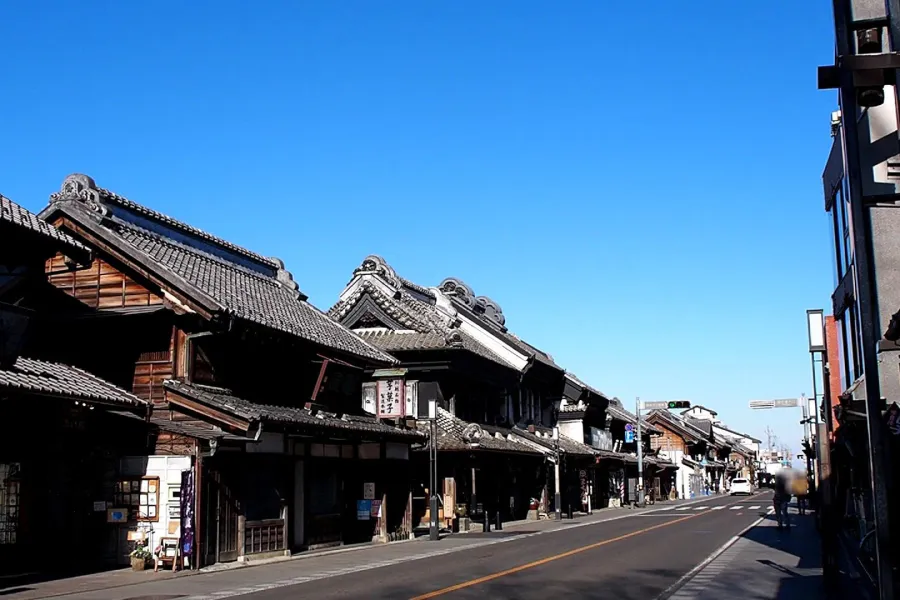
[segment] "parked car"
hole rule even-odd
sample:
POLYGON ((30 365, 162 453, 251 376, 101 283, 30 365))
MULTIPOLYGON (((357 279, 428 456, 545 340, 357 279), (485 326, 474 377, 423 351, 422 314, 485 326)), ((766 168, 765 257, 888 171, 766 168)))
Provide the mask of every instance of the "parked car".
POLYGON ((753 493, 752 486, 749 480, 745 478, 736 478, 731 481, 731 486, 730 491, 731 495, 745 494, 749 495, 753 493))

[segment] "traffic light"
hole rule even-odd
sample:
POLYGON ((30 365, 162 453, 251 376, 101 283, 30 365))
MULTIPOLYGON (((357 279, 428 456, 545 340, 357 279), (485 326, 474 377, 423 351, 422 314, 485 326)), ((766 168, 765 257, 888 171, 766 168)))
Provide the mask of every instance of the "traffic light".
POLYGON ((683 409, 690 408, 690 401, 668 401, 668 409, 683 409))

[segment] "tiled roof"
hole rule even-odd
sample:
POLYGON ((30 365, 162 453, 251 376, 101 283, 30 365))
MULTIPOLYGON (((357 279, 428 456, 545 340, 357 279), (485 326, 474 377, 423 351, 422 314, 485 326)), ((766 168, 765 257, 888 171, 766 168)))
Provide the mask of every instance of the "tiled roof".
POLYGON ((695 441, 703 440, 707 440, 707 434, 684 420, 674 415, 666 410, 655 410, 650 414, 649 418, 656 419, 663 421, 669 426, 673 428, 677 431, 695 441))
POLYGON ((19 356, 11 368, 0 369, 0 393, 6 390, 78 400, 88 402, 96 402, 135 406, 146 406, 146 402, 130 393, 92 374, 73 366, 20 357, 19 356))
POLYGON ((570 372, 566 372, 566 377, 575 383, 579 386, 587 390, 593 394, 601 397, 602 398, 608 398, 604 393, 591 386, 587 384, 579 378, 570 372))
POLYGON ((91 215, 100 222, 105 234, 114 239, 124 251, 143 258, 158 267, 158 275, 182 291, 196 300, 202 298, 216 310, 240 319, 289 334, 321 346, 380 363, 396 363, 392 357, 368 343, 309 304, 279 260, 266 258, 104 190, 93 187, 93 181, 82 175, 72 175, 64 183, 62 192, 51 196, 52 206, 68 212, 72 207, 78 216, 91 215), (131 211, 109 210, 107 204, 131 211))
POLYGON ((487 329, 523 354, 530 357, 534 360, 559 370, 564 371, 554 361, 551 356, 523 340, 507 329, 505 317, 499 305, 491 299, 484 296, 476 297, 472 289, 458 278, 447 278, 439 286, 440 291, 450 298, 455 307, 475 316, 477 321, 487 329))
MULTIPOLYGON (((611 401, 606 409, 607 413, 613 418, 634 425, 638 424, 636 416, 625 409, 620 405, 611 401)), ((659 429, 651 424, 646 419, 642 419, 641 422, 642 428, 651 433, 662 433, 659 429)))
POLYGON ((352 294, 337 302, 327 314, 340 323, 365 298, 369 299, 391 319, 408 331, 379 330, 359 331, 359 335, 379 348, 388 352, 401 351, 450 349, 462 349, 509 368, 516 368, 461 330, 451 325, 433 304, 434 292, 399 277, 380 257, 370 256, 364 261, 364 265, 372 260, 372 271, 383 277, 385 283, 397 290, 390 296, 371 281, 362 281, 352 294), (425 296, 426 300, 419 299, 417 295, 425 296))
MULTIPOLYGON (((481 450, 499 452, 508 452, 535 455, 542 454, 523 441, 517 441, 515 436, 511 436, 511 430, 484 425, 468 423, 456 417, 444 409, 438 407, 437 422, 437 448, 441 451, 464 451, 481 450)), ((418 422, 421 431, 427 432, 429 427, 428 422, 418 422)))
POLYGON ((684 417, 684 421, 690 425, 700 430, 708 436, 712 433, 712 423, 707 420, 688 417, 684 417))
POLYGON ((231 434, 223 431, 201 426, 190 421, 172 420, 157 416, 153 416, 149 422, 161 430, 199 439, 210 440, 224 440, 247 441, 246 437, 231 434))
POLYGON ((58 229, 6 197, 0 195, 0 221, 8 223, 30 231, 45 238, 52 243, 56 244, 64 254, 70 255, 71 258, 86 260, 90 255, 89 249, 66 233, 58 229))
POLYGON ((320 411, 315 413, 303 407, 295 407, 257 404, 232 395, 228 390, 204 386, 187 384, 168 379, 163 385, 166 389, 199 402, 250 421, 264 421, 326 429, 362 432, 417 441, 422 439, 421 434, 415 431, 396 428, 383 423, 372 417, 331 413, 320 411))
MULTIPOLYGON (((555 442, 552 438, 552 430, 541 427, 535 427, 535 434, 528 431, 517 427, 512 430, 515 434, 520 436, 549 450, 555 450, 555 442)), ((562 453, 581 456, 594 456, 599 452, 585 444, 561 434, 559 436, 559 447, 562 453)))

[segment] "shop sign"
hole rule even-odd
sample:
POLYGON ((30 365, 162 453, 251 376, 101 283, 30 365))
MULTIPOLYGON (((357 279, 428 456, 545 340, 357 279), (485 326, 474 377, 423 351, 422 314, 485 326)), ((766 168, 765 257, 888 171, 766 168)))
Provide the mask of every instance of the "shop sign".
POLYGON ((377 381, 377 416, 380 418, 395 418, 404 416, 405 402, 405 391, 404 380, 400 379, 389 379, 377 381))

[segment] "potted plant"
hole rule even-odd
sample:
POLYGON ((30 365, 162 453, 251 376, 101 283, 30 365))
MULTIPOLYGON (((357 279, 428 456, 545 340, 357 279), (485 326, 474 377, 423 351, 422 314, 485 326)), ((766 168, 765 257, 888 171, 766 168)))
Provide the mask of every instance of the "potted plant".
POLYGON ((146 545, 138 545, 130 554, 131 564, 133 571, 142 571, 146 568, 147 562, 153 556, 146 545))

